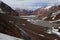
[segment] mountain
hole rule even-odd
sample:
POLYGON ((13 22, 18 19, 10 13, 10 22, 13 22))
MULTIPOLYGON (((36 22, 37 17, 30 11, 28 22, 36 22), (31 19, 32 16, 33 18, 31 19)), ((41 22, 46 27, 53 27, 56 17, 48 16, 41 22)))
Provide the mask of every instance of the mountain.
POLYGON ((60 5, 54 5, 56 6, 52 6, 49 10, 50 10, 49 17, 45 20, 52 21, 60 19, 60 5))
POLYGON ((60 5, 55 5, 53 6, 48 6, 44 8, 39 8, 35 10, 32 14, 37 15, 37 17, 40 19, 44 19, 42 18, 47 17, 49 19, 52 14, 54 13, 58 14, 56 12, 60 13, 57 11, 60 10, 60 5))
POLYGON ((48 16, 48 10, 43 8, 39 8, 32 13, 32 14, 37 15, 38 18, 41 19, 44 17, 48 16))
POLYGON ((30 10, 20 9, 16 8, 18 9, 14 9, 19 13, 19 17, 20 16, 32 15, 32 12, 34 11, 30 10))
POLYGON ((0 1, 0 11, 4 11, 2 12, 10 15, 17 15, 17 12, 11 8, 11 7, 4 3, 5 2, 0 1))
POLYGON ((60 10, 60 5, 56 5, 54 6, 53 6, 49 9, 53 12, 57 12, 56 11, 60 10))

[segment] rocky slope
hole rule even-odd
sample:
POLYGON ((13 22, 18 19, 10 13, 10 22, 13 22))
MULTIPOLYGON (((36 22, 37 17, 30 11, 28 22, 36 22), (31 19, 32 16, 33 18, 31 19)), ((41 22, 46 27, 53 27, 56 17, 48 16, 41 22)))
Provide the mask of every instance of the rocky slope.
POLYGON ((10 15, 17 15, 17 12, 11 8, 11 7, 4 3, 5 2, 0 1, 0 13, 2 13, 10 15))

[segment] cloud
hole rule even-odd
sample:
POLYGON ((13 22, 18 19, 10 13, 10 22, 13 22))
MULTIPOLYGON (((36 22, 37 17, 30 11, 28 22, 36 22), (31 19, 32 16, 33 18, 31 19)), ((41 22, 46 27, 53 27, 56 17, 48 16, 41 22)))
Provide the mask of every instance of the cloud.
POLYGON ((17 8, 28 9, 35 9, 46 6, 50 4, 60 4, 60 0, 2 0, 3 2, 7 4, 13 8, 17 8))

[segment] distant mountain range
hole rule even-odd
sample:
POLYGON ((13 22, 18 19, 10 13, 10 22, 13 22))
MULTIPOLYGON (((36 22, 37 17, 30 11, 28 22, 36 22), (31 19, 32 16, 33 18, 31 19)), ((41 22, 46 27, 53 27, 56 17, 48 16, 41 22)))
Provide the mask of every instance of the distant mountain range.
MULTIPOLYGON (((57 5, 52 6, 52 5, 47 7, 41 8, 39 8, 33 11, 32 10, 20 9, 19 8, 14 10, 9 6, 3 2, 1 0, 0 5, 0 9, 4 12, 10 15, 16 16, 27 15, 33 15, 44 16, 42 15, 49 16, 45 14, 56 12, 59 8, 60 11, 60 5, 55 6, 57 5)), ((48 5, 46 5, 43 3, 46 7, 48 5)), ((41 3, 41 5, 42 5, 42 4, 41 3)))

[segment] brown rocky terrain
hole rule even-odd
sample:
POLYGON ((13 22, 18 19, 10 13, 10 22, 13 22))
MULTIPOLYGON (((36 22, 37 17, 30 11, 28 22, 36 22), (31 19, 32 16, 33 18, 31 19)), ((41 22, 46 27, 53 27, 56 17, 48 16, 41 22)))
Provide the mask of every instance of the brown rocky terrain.
POLYGON ((49 15, 49 11, 48 10, 43 8, 40 8, 36 10, 32 13, 36 15, 37 15, 38 18, 41 19, 49 15))
POLYGON ((45 20, 51 20, 51 21, 60 19, 60 10, 59 12, 60 8, 60 5, 56 6, 54 6, 49 9, 50 11, 49 17, 45 20), (52 13, 54 13, 56 17, 52 16, 52 17, 50 16, 54 14, 52 13), (55 19, 52 19, 53 18, 55 19))
POLYGON ((20 33, 18 31, 20 29, 21 30, 21 29, 25 31, 24 33, 26 34, 25 37, 29 38, 28 37, 30 37, 29 39, 31 38, 32 40, 54 40, 57 39, 57 40, 60 40, 60 37, 56 36, 56 35, 51 34, 51 35, 45 32, 46 29, 45 27, 37 26, 37 25, 33 25, 33 24, 31 24, 30 22, 28 22, 26 20, 20 19, 19 18, 15 18, 11 16, 3 15, 0 14, 1 22, 0 22, 0 25, 3 25, 3 26, 0 26, 1 27, 3 28, 0 30, 0 32, 5 33, 11 35, 17 33, 16 35, 12 35, 17 37, 18 36, 18 37, 21 36, 20 33), (6 25, 6 27, 4 27, 4 25, 6 25), (2 21, 4 24, 2 24, 2 21), (16 26, 16 29, 15 29, 15 26, 16 26), (18 26, 18 29, 17 29, 17 26, 18 26), (10 28, 10 27, 13 27, 13 28, 10 28), (14 29, 15 31, 12 30, 14 29), (12 25, 15 25, 15 26, 12 25), (9 21, 11 21, 9 22, 9 21), (6 22, 8 22, 6 23, 6 22), (10 24, 12 24, 10 25, 10 24), (26 35, 28 35, 26 36, 26 35), (5 28, 5 29, 4 28, 5 28), (16 32, 17 31, 17 32, 16 32), (28 36, 28 37, 27 36, 28 36))
MULTIPOLYGON (((58 11, 60 10, 60 5, 55 6, 57 5, 50 7, 52 8, 47 9, 43 8, 39 8, 32 13, 32 14, 37 15, 38 18, 41 19, 45 17, 47 17, 47 20, 52 20, 53 17, 50 16, 54 13, 56 14, 59 13, 58 11), (56 13, 56 12, 57 12, 58 13, 56 13)), ((56 17, 57 17, 57 16, 56 15, 56 17)))

